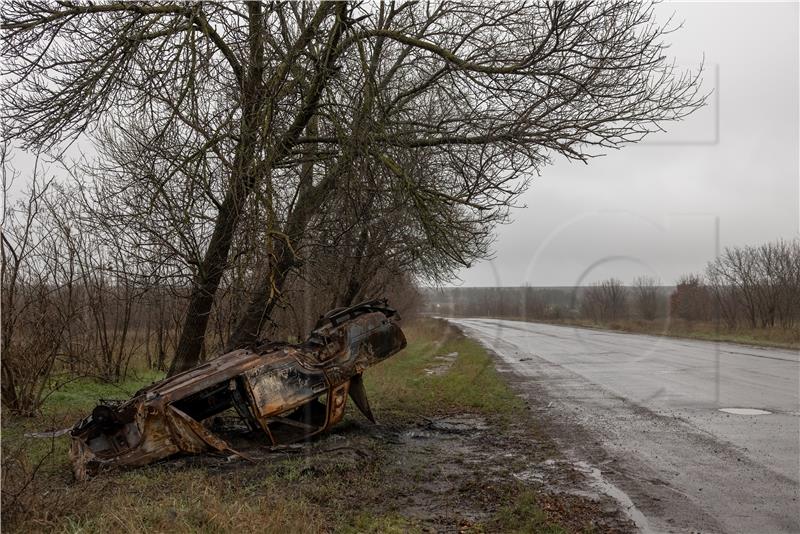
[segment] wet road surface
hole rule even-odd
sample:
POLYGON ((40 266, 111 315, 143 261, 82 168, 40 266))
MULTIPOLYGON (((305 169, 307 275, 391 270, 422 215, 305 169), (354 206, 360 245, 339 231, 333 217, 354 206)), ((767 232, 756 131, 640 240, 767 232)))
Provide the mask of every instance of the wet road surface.
POLYGON ((468 335, 474 337, 498 356, 498 367, 542 415, 542 420, 551 421, 556 437, 576 461, 588 460, 625 492, 647 521, 642 529, 658 532, 800 532, 800 353, 793 351, 492 319, 450 319, 468 335), (720 411, 729 408, 761 409, 769 414, 749 415, 720 411))

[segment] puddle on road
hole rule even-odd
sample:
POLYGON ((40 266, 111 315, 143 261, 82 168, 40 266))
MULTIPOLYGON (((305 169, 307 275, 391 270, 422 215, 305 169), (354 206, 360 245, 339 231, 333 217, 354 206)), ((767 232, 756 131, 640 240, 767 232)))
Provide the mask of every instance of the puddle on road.
POLYGON ((765 415, 773 413, 765 410, 751 408, 720 408, 719 411, 731 414, 738 415, 765 415))

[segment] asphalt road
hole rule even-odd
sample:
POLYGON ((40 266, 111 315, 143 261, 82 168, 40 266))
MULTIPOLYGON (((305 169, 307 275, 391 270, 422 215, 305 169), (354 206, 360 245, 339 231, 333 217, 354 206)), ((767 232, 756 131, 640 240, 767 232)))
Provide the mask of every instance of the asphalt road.
POLYGON ((800 532, 800 352, 679 339, 493 319, 451 319, 467 334, 477 339, 498 356, 498 366, 551 425, 551 430, 576 462, 588 461, 625 492, 644 518, 643 530, 679 532, 800 532), (746 408, 771 412, 759 415, 739 415, 719 411, 726 408, 746 408))

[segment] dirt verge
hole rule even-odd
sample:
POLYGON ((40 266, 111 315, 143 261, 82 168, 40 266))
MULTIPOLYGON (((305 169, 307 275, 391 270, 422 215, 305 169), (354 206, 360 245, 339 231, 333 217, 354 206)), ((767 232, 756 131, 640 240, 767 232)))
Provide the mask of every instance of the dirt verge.
POLYGON ((312 501, 322 508, 331 525, 352 525, 361 512, 373 518, 392 517, 402 529, 429 532, 486 532, 527 531, 531 528, 555 532, 632 532, 635 525, 621 512, 614 498, 597 491, 588 475, 565 460, 545 435, 537 435, 534 422, 527 418, 510 423, 472 413, 454 413, 411 423, 386 423, 373 425, 351 418, 329 435, 312 442, 276 449, 242 446, 243 450, 254 462, 205 456, 180 460, 166 464, 172 469, 203 465, 212 476, 225 477, 232 475, 250 483, 266 478, 281 479, 290 495, 312 496, 312 501), (342 522, 335 515, 347 509, 352 520, 342 522))

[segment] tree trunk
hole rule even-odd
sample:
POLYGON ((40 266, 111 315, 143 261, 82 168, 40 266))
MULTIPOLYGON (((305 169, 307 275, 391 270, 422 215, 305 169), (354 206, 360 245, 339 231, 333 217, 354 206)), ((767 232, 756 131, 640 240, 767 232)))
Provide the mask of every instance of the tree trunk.
POLYGON ((336 55, 334 51, 344 30, 346 3, 337 3, 337 20, 328 43, 328 53, 292 123, 260 166, 254 163, 259 133, 269 111, 263 99, 276 97, 277 88, 292 62, 306 46, 330 11, 332 4, 323 2, 286 59, 276 71, 266 90, 263 81, 263 26, 260 2, 249 2, 250 66, 245 84, 241 140, 237 149, 231 188, 218 215, 212 240, 198 274, 198 279, 193 290, 184 326, 169 376, 195 366, 199 360, 216 292, 225 269, 233 236, 246 200, 256 183, 257 174, 268 180, 274 164, 291 152, 315 112, 327 75, 332 69, 336 55))
POLYGON ((168 375, 171 376, 195 366, 199 362, 207 327, 216 292, 225 269, 234 234, 245 202, 256 181, 253 170, 253 164, 261 121, 260 107, 263 88, 263 22, 260 2, 252 2, 248 4, 249 16, 249 32, 250 62, 243 90, 243 107, 240 138, 235 155, 230 187, 218 212, 212 237, 195 279, 182 331, 168 375))
MULTIPOLYGON (((343 294, 337 296, 337 307, 348 307, 354 304, 355 299, 361 292, 364 282, 363 264, 367 261, 365 257, 369 238, 368 227, 365 223, 359 235, 356 245, 353 248, 354 261, 348 272, 341 273, 346 280, 343 294)), ((371 204, 367 210, 367 212, 371 211, 371 204)))
POLYGON ((302 182, 308 186, 301 186, 301 195, 286 224, 286 233, 280 238, 276 239, 276 248, 273 261, 268 266, 247 308, 235 327, 226 347, 227 351, 245 347, 258 339, 264 320, 270 316, 280 297, 288 275, 297 264, 294 248, 297 244, 314 212, 318 209, 325 196, 336 182, 334 171, 314 187, 310 186, 313 175, 313 164, 308 164, 304 170, 302 182))
MULTIPOLYGON (((352 161, 352 153, 341 158, 335 170, 330 173, 316 186, 311 185, 313 165, 309 165, 304 171, 304 178, 301 183, 297 203, 288 218, 283 236, 276 240, 275 260, 268 267, 247 308, 237 324, 226 347, 228 351, 250 345, 258 339, 264 320, 270 316, 281 295, 288 274, 297 264, 295 253, 293 248, 301 238, 312 215, 319 207, 330 189, 336 182, 336 176, 349 166, 344 161, 352 161)), ((338 45, 345 29, 347 3, 336 3, 336 21, 332 28, 324 53, 319 54, 320 60, 315 77, 305 98, 301 110, 278 147, 288 153, 296 143, 300 135, 305 128, 313 125, 312 118, 326 83, 327 77, 334 69, 338 45)))

